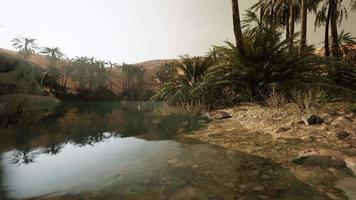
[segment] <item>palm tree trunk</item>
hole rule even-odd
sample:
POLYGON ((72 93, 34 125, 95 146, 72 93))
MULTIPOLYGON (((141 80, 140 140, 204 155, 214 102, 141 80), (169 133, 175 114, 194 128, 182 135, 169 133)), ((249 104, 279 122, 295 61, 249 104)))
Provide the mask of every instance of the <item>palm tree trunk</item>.
POLYGON ((305 49, 306 48, 307 40, 307 7, 306 0, 302 0, 301 3, 301 37, 299 49, 299 54, 301 55, 305 49))
POLYGON ((65 80, 63 86, 65 89, 66 87, 68 78, 68 74, 66 74, 65 80))
POLYGON ((239 10, 239 4, 238 0, 232 0, 232 5, 233 19, 234 35, 235 33, 236 44, 242 54, 246 53, 245 52, 243 37, 241 25, 240 15, 239 10))
POLYGON ((290 38, 289 47, 289 51, 292 51, 294 43, 294 39, 295 27, 295 10, 294 5, 291 5, 290 12, 291 12, 290 15, 290 38))
POLYGON ((285 14, 286 14, 285 20, 286 24, 286 39, 289 39, 290 37, 290 13, 289 11, 290 7, 289 5, 288 9, 285 14))
POLYGON ((325 30, 325 35, 324 46, 325 52, 324 56, 327 57, 331 56, 330 55, 329 37, 330 21, 331 7, 329 5, 327 16, 325 30))
POLYGON ((342 55, 339 44, 338 28, 337 23, 338 18, 336 8, 337 10, 337 4, 336 0, 330 0, 329 3, 330 8, 331 12, 330 16, 331 28, 332 46, 331 52, 333 56, 337 57, 341 57, 342 55))
POLYGON ((110 64, 110 88, 112 93, 113 93, 112 80, 112 64, 110 64))

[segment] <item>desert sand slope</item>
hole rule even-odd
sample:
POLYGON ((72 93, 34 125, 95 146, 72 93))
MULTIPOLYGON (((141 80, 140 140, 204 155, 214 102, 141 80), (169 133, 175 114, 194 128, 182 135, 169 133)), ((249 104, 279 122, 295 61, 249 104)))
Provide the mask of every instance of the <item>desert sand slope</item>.
MULTIPOLYGON (((159 88, 159 84, 155 79, 155 74, 159 66, 165 63, 170 62, 173 60, 171 59, 164 59, 160 60, 157 60, 147 61, 139 63, 133 65, 140 66, 145 70, 145 75, 144 79, 147 85, 147 88, 154 90, 160 89, 159 88)), ((121 92, 123 88, 123 78, 122 74, 119 69, 114 68, 113 71, 112 77, 113 87, 114 92, 117 93, 121 92)), ((48 64, 48 63, 47 59, 45 55, 36 54, 36 55, 31 56, 29 60, 45 69, 47 68, 48 64)), ((70 91, 74 91, 76 86, 74 81, 72 80, 68 80, 68 82, 67 86, 70 91)), ((5 49, 0 48, 0 53, 5 53, 13 55, 17 55, 17 52, 5 49)))

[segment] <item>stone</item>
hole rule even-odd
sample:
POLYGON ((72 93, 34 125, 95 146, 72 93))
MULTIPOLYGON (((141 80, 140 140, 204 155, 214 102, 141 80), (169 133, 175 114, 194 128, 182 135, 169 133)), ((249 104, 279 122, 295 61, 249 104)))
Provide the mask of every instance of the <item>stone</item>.
POLYGON ((222 111, 215 111, 217 112, 209 113, 208 116, 210 119, 225 119, 232 118, 232 115, 226 112, 222 111))
POLYGON ((356 157, 348 157, 344 160, 346 164, 346 165, 350 170, 351 168, 351 170, 356 177, 356 157))
POLYGON ((337 138, 340 140, 346 141, 346 140, 350 139, 351 135, 351 134, 345 131, 339 131, 337 134, 337 138))
POLYGON ((298 164, 316 166, 324 167, 327 168, 332 167, 337 168, 341 168, 346 167, 346 162, 343 160, 347 157, 343 155, 343 154, 339 152, 326 149, 321 149, 317 150, 313 150, 301 151, 296 159, 293 160, 293 163, 298 164))
POLYGON ((276 133, 281 133, 286 132, 290 130, 290 128, 284 127, 280 127, 282 128, 278 128, 275 132, 276 133))
POLYGON ((255 191, 260 192, 264 190, 265 189, 264 186, 256 186, 252 189, 255 191))
POLYGON ((323 119, 320 117, 316 115, 313 115, 309 117, 307 121, 308 121, 308 125, 316 125, 324 123, 324 119, 323 119))
POLYGON ((356 200, 356 179, 354 178, 344 178, 340 180, 339 180, 335 183, 335 187, 340 189, 344 191, 347 197, 351 200, 356 200))
POLYGON ((260 177, 262 180, 266 180, 271 179, 271 176, 267 175, 263 175, 260 177))

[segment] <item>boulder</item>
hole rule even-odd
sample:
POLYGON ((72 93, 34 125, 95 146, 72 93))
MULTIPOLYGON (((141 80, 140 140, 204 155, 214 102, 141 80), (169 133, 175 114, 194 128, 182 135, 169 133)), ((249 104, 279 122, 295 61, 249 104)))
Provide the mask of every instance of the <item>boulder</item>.
POLYGON ((314 150, 315 149, 311 150, 308 150, 299 152, 299 154, 297 158, 293 160, 293 163, 298 164, 326 167, 327 168, 331 167, 336 168, 341 168, 346 167, 346 162, 344 161, 345 157, 342 153, 336 151, 324 149, 314 150))
POLYGON ((215 112, 209 113, 208 116, 210 119, 225 119, 232 118, 232 115, 226 112, 222 111, 217 111, 215 112))

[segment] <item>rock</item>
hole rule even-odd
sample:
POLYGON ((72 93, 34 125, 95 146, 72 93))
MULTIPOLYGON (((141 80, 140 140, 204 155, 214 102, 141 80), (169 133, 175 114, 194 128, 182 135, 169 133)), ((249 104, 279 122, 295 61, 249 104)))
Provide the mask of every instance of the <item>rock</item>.
POLYGON ((260 177, 262 180, 266 180, 271 179, 271 176, 267 175, 263 175, 260 177))
POLYGON ((256 186, 252 189, 255 191, 260 192, 264 190, 265 189, 264 186, 256 186))
POLYGON ((356 157, 346 157, 348 158, 344 158, 346 159, 344 160, 348 168, 351 169, 351 170, 356 177, 356 157))
POLYGON ((335 183, 335 187, 340 189, 344 191, 347 197, 351 200, 356 200, 356 179, 354 178, 343 178, 335 183))
POLYGON ((331 124, 335 126, 345 124, 349 124, 347 123, 353 122, 348 119, 344 117, 339 117, 335 119, 331 124))
POLYGON ((171 200, 178 200, 195 199, 202 199, 200 198, 199 197, 199 191, 196 189, 190 186, 186 186, 186 187, 180 190, 175 194, 174 194, 168 199, 171 200))
POLYGON ((345 157, 342 153, 330 150, 325 149, 322 149, 318 150, 310 150, 299 152, 299 154, 297 158, 293 160, 293 163, 298 164, 302 164, 315 166, 319 166, 327 168, 332 167, 337 168, 341 168, 346 167, 346 162, 344 161, 345 157))
POLYGON ((337 133, 337 137, 340 141, 341 140, 345 141, 351 138, 351 134, 345 131, 340 131, 337 133))
POLYGON ((232 115, 226 112, 222 111, 215 111, 217 112, 209 113, 208 116, 210 119, 225 119, 232 118, 232 115))
POLYGON ((277 133, 279 133, 286 132, 290 130, 290 128, 282 127, 278 129, 274 132, 277 133))
POLYGON ((324 119, 323 119, 320 117, 316 115, 313 115, 309 117, 307 121, 308 121, 308 125, 315 125, 324 123, 324 119))

